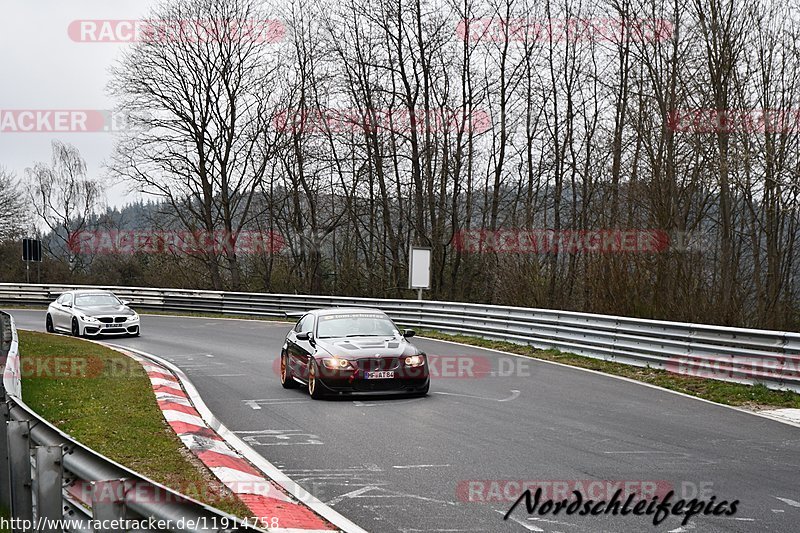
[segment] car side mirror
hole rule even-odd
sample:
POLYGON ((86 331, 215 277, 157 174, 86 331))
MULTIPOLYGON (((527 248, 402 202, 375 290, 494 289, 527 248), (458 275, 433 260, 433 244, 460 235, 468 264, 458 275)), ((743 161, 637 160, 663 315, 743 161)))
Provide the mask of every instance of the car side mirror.
POLYGON ((303 341, 307 341, 312 345, 316 344, 315 343, 312 331, 311 333, 310 331, 307 332, 296 333, 296 339, 299 340, 303 341))
POLYGON ((415 336, 415 331, 410 329, 405 329, 402 334, 404 338, 410 338, 415 336))
POLYGON ((121 300, 122 305, 125 305, 126 306, 130 304, 130 301, 126 300, 121 300))
POLYGON ((63 303, 64 307, 72 308, 72 303, 63 303))

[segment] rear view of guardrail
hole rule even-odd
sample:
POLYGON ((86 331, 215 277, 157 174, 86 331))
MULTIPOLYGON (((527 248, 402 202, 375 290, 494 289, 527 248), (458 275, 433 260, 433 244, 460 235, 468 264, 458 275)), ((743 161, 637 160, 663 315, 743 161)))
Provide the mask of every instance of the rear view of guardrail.
POLYGON ((552 348, 581 355, 638 366, 665 369, 684 374, 750 384, 761 383, 771 388, 800 391, 800 334, 793 333, 641 319, 553 310, 451 302, 207 291, 196 290, 62 285, 30 285, 0 284, 0 303, 12 305, 47 305, 65 290, 80 288, 101 288, 111 290, 140 309, 147 310, 214 313, 276 317, 283 317, 285 312, 294 312, 329 306, 365 306, 382 308, 400 325, 525 344, 544 349, 552 348))
POLYGON ((0 503, 12 512, 14 532, 33 531, 52 532, 64 530, 82 532, 123 531, 123 524, 144 524, 143 531, 262 531, 242 523, 234 517, 175 492, 113 461, 77 442, 41 417, 22 401, 18 344, 13 317, 0 311, 0 355, 5 363, 2 382, 4 399, 0 406, 0 503))

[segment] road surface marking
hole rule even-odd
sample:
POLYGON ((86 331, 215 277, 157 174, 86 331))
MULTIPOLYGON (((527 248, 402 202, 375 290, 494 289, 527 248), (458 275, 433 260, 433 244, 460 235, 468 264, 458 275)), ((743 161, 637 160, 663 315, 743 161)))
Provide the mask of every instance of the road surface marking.
MULTIPOLYGON (((529 531, 540 532, 544 532, 545 530, 538 527, 532 524, 529 524, 518 519, 518 518, 511 516, 507 518, 522 526, 529 531)), ((498 513, 505 516, 506 513, 500 510, 494 510, 498 513)))
POLYGON ((390 498, 397 499, 401 501, 410 498, 435 503, 455 506, 459 505, 454 502, 446 501, 412 494, 393 491, 374 485, 368 485, 334 498, 328 501, 326 505, 334 505, 346 498, 390 498), (366 494, 370 492, 378 492, 381 494, 366 494))
POLYGON ((498 402, 504 402, 511 401, 515 399, 520 396, 520 391, 518 390, 511 390, 512 395, 508 398, 498 400, 498 402))
POLYGON ((423 468, 444 467, 448 467, 452 465, 446 464, 423 464, 421 465, 396 465, 391 468, 400 469, 423 468))
POLYGON ((502 399, 492 398, 488 398, 479 396, 455 393, 436 391, 431 394, 434 394, 463 397, 485 400, 493 401, 502 402, 510 401, 516 399, 520 394, 520 390, 511 390, 511 396, 507 398, 502 399))
POLYGON ((262 399, 246 400, 242 400, 243 403, 249 407, 255 410, 261 410, 261 405, 281 405, 285 404, 306 403, 307 400, 303 399, 282 398, 278 399, 262 399))
POLYGON ((366 486, 344 494, 336 497, 328 501, 326 505, 335 505, 340 502, 346 498, 352 498, 357 497, 366 492, 373 489, 377 489, 379 487, 371 486, 366 486))
POLYGON ((777 499, 793 507, 799 507, 800 509, 800 502, 791 499, 779 497, 774 497, 777 499))
POLYGON ((316 435, 308 433, 303 433, 299 430, 291 429, 293 430, 267 430, 245 431, 238 431, 234 433, 245 435, 241 439, 251 446, 301 445, 322 445, 323 443, 320 438, 316 435))

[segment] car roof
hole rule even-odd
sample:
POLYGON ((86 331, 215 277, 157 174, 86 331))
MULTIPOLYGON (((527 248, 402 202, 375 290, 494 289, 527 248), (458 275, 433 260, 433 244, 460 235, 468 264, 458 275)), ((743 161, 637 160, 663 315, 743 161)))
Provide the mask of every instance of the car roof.
POLYGON ((385 312, 377 308, 359 307, 340 307, 336 308, 331 308, 317 309, 310 311, 318 316, 347 313, 358 314, 378 313, 385 314, 385 312))
POLYGON ((102 294, 108 294, 113 295, 112 291, 98 290, 70 290, 65 292, 61 294, 83 295, 102 294))

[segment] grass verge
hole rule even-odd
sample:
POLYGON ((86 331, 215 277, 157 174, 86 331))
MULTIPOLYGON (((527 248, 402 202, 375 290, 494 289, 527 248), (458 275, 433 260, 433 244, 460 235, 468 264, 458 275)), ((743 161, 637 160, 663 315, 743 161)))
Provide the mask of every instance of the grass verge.
POLYGON ((436 339, 452 341, 484 348, 489 348, 540 359, 625 377, 723 404, 757 410, 768 408, 800 408, 800 395, 794 392, 773 390, 761 385, 747 385, 691 376, 684 376, 659 369, 638 367, 552 350, 540 350, 530 346, 501 341, 494 341, 472 336, 446 334, 430 330, 420 331, 421 336, 436 339))
POLYGON ((86 446, 160 483, 234 515, 249 516, 248 508, 232 493, 187 449, 165 420, 157 404, 149 379, 141 366, 123 354, 90 342, 63 336, 19 330, 23 399, 39 414, 86 446))

